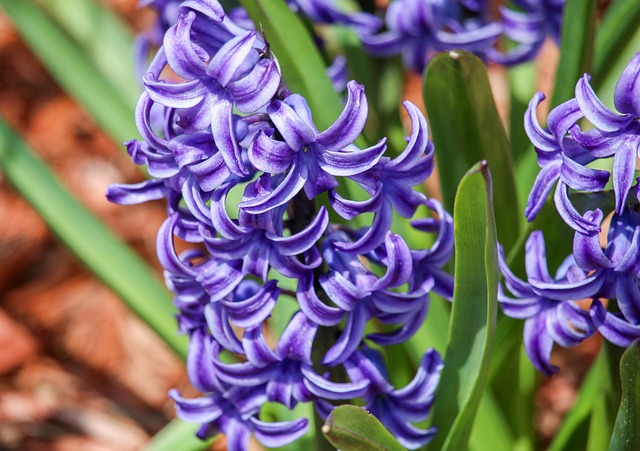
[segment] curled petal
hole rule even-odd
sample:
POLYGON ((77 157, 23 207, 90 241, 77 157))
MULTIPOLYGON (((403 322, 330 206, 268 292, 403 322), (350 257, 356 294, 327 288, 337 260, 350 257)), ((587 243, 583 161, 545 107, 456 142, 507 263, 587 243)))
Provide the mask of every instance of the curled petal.
POLYGON ((640 338, 640 325, 631 324, 613 313, 608 312, 602 305, 599 300, 595 300, 591 306, 590 313, 591 317, 599 331, 606 339, 617 346, 624 347, 629 347, 636 339, 640 338))
POLYGON ((276 93, 280 83, 280 73, 276 64, 273 60, 267 59, 262 59, 256 65, 249 74, 242 78, 228 84, 227 89, 235 101, 239 111, 245 113, 250 113, 258 110, 269 102, 276 93))
POLYGON ((311 393, 318 397, 333 400, 351 399, 360 396, 366 392, 369 381, 365 380, 349 383, 338 383, 327 380, 319 376, 308 366, 302 365, 301 370, 304 377, 304 383, 311 393))
POLYGON ((600 232, 599 224, 596 224, 582 217, 580 214, 570 202, 568 194, 568 186, 561 182, 557 186, 554 195, 554 202, 557 210, 564 222, 577 232, 589 235, 596 234, 600 232))
POLYGON ((204 98, 208 91, 207 87, 198 80, 187 81, 180 83, 169 83, 162 81, 157 81, 152 74, 146 74, 143 79, 146 91, 152 100, 168 107, 175 108, 189 108, 194 107, 200 103, 204 98))
POLYGON ((370 317, 365 308, 358 308, 351 312, 347 316, 347 320, 344 329, 336 342, 327 352, 323 358, 322 362, 324 365, 333 366, 343 363, 354 353, 362 341, 367 321, 370 317))
POLYGON ((571 188, 575 190, 592 192, 595 191, 603 190, 609 178, 609 174, 607 171, 594 169, 583 166, 577 163, 573 160, 563 155, 560 175, 563 181, 571 188))
POLYGON ((344 312, 342 309, 329 306, 320 300, 313 286, 313 273, 307 273, 299 278, 296 295, 300 308, 309 320, 321 326, 331 327, 339 324, 344 316, 344 312))
POLYGON ((282 334, 277 346, 276 351, 277 355, 282 359, 292 359, 306 364, 311 365, 311 351, 313 340, 317 330, 317 326, 309 321, 302 312, 298 312, 294 316, 282 334))
POLYGON ((616 204, 616 213, 622 214, 628 193, 634 180, 637 155, 640 144, 640 139, 626 139, 621 141, 614 157, 613 168, 612 173, 616 204))
POLYGON ((233 324, 239 327, 248 328, 255 327, 259 325, 271 314, 281 290, 277 287, 276 281, 269 281, 260 291, 244 300, 240 301, 231 301, 221 300, 220 302, 224 305, 233 324))
POLYGON ((305 252, 317 243, 324 233, 329 223, 329 216, 326 208, 322 206, 318 213, 309 225, 299 232, 287 237, 279 236, 270 232, 266 234, 267 238, 276 246, 280 254, 289 256, 294 255, 298 255, 305 252))
POLYGON ((594 92, 589 83, 590 78, 586 73, 576 84, 575 94, 577 101, 586 118, 599 129, 603 131, 610 132, 617 131, 628 125, 634 120, 634 116, 629 114, 620 115, 609 110, 599 99, 594 92))
POLYGON ((526 253, 525 262, 526 272, 529 279, 535 279, 542 282, 551 282, 552 280, 549 274, 546 261, 546 252, 544 238, 542 231, 537 230, 537 231, 532 232, 526 243, 526 253))
POLYGON ((205 61, 209 58, 204 51, 192 43, 190 34, 193 23, 197 15, 193 12, 188 12, 179 16, 176 24, 167 31, 164 38, 164 48, 169 65, 175 73, 186 79, 198 79, 204 75, 206 68, 205 61))
POLYGON ((636 54, 628 64, 618 80, 614 93, 614 104, 618 111, 632 115, 636 117, 640 117, 640 107, 639 98, 640 96, 638 78, 640 75, 640 54, 636 54))
POLYGON ((550 364, 550 356, 553 345, 553 341, 546 331, 546 315, 542 314, 525 322, 523 339, 526 353, 536 369, 548 376, 555 374, 560 369, 556 366, 550 364))
POLYGON ((217 80, 221 86, 226 87, 233 78, 239 68, 253 48, 253 44, 257 38, 255 31, 250 30, 239 36, 237 36, 225 43, 215 55, 209 64, 207 70, 207 74, 217 80))
POLYGON ((191 384, 198 390, 203 393, 213 392, 222 393, 224 390, 215 373, 215 368, 213 364, 214 348, 211 337, 201 329, 196 329, 191 335, 189 343, 189 349, 187 359, 187 371, 191 384))
POLYGON ((302 418, 295 420, 284 422, 278 422, 272 423, 260 421, 253 416, 250 420, 254 428, 254 434, 257 440, 264 445, 271 448, 281 447, 293 442, 304 435, 307 431, 309 427, 309 423, 306 418, 302 418))
POLYGON ((269 173, 274 174, 282 173, 288 169, 291 163, 294 153, 286 142, 278 141, 271 138, 264 133, 264 131, 260 131, 251 143, 248 151, 249 159, 254 166, 259 170, 269 173))
POLYGON ((525 131, 528 137, 536 148, 546 152, 555 152, 559 150, 558 143, 553 135, 541 127, 538 121, 536 113, 539 103, 546 98, 542 92, 537 92, 530 101, 525 114, 524 123, 525 131))
MULTIPOLYGON (((576 263, 584 270, 589 271, 601 268, 612 268, 614 264, 605 254, 601 248, 599 238, 597 234, 588 235, 580 233, 576 233, 574 237, 573 248, 573 252, 576 263)), ((603 213, 599 210, 594 212, 588 210, 585 214, 585 219, 598 224, 603 220, 603 213)))
POLYGON ((373 291, 385 288, 396 287, 408 282, 411 276, 413 263, 410 251, 407 245, 400 236, 388 232, 385 239, 385 247, 387 255, 387 270, 384 276, 376 281, 368 290, 373 291))
POLYGON ((177 390, 169 390, 169 397, 175 401, 177 414, 182 420, 194 423, 209 423, 214 421, 223 415, 223 411, 218 401, 218 397, 214 396, 210 396, 193 399, 184 399, 177 390))
POLYGON ((171 190, 165 183, 164 180, 148 180, 135 184, 112 184, 107 190, 106 196, 109 201, 115 203, 122 205, 130 205, 165 198, 171 190))
POLYGON ((315 142, 316 138, 316 134, 313 128, 302 118, 298 115, 296 110, 286 102, 275 100, 267 107, 267 111, 271 119, 278 130, 291 149, 296 152, 300 151, 309 143, 315 142))
POLYGON ((364 86, 359 84, 352 80, 347 84, 348 94, 347 104, 340 115, 330 127, 316 136, 318 143, 330 150, 339 150, 348 146, 354 142, 363 130, 367 118, 368 108, 367 100, 364 91, 364 86))
POLYGON ((383 138, 375 145, 363 150, 357 151, 333 151, 324 149, 321 151, 317 151, 318 165, 329 174, 336 176, 353 176, 362 173, 376 165, 382 156, 386 149, 386 138, 383 138))

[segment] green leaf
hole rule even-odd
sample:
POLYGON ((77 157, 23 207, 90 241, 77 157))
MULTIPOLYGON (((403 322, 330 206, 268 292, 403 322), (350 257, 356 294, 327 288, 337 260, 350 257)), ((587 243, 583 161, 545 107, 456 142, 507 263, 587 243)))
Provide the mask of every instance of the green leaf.
POLYGON ((592 85, 596 90, 609 74, 612 68, 616 66, 616 62, 627 47, 640 26, 640 2, 624 0, 617 0, 607 7, 605 14, 598 29, 595 42, 594 59, 594 64, 592 85))
MULTIPOLYGON (((127 140, 134 139, 138 134, 135 124, 133 111, 123 99, 122 95, 88 59, 73 41, 50 19, 35 6, 32 0, 0 0, 0 5, 14 24, 23 38, 63 89, 76 99, 91 115, 96 122, 119 144, 127 140)), ((122 55, 121 58, 131 58, 131 55, 122 55)), ((117 61, 110 64, 118 64, 117 61)))
POLYGON ((556 106, 574 97, 575 86, 580 77, 586 72, 590 72, 593 54, 597 0, 567 0, 564 11, 564 17, 570 20, 564 20, 562 30, 562 40, 560 50, 560 59, 555 80, 555 86, 552 98, 551 107, 556 106))
POLYGON ((74 40, 86 56, 105 77, 120 93, 130 110, 134 109, 141 90, 140 84, 137 79, 134 67, 133 46, 133 33, 120 18, 118 15, 95 0, 40 0, 39 2, 46 10, 74 40))
POLYGON ((509 143, 495 106, 485 67, 477 57, 464 51, 452 51, 437 55, 429 64, 425 73, 423 92, 435 148, 445 207, 451 211, 457 186, 465 172, 478 160, 487 160, 491 168, 494 182, 494 201, 496 221, 500 226, 498 233, 499 241, 509 250, 519 235, 520 212, 513 173, 513 165, 509 143))
POLYGON ((241 4, 245 7, 258 29, 262 26, 267 40, 280 65, 287 86, 292 92, 301 94, 307 99, 318 129, 323 130, 332 124, 342 111, 342 103, 339 96, 333 87, 326 73, 326 67, 314 43, 299 17, 295 15, 284 1, 262 0, 242 0, 241 4))
POLYGON ((640 449, 640 341, 635 341, 624 353, 620 362, 620 372, 622 391, 622 398, 612 435, 609 449, 613 451, 634 450, 640 449))
POLYGON ((0 168, 11 183, 43 218, 54 233, 67 245, 70 250, 135 312, 156 331, 161 338, 181 357, 186 357, 187 342, 184 337, 178 336, 174 317, 175 313, 169 294, 163 285, 144 262, 118 238, 97 218, 76 200, 42 161, 38 159, 14 131, 0 117, 0 168))
POLYGON ((184 451, 198 451, 208 449, 214 439, 203 441, 194 436, 201 425, 188 423, 176 418, 169 423, 150 440, 143 449, 143 451, 173 451, 177 450, 184 451))
POLYGON ((496 234, 492 198, 491 177, 487 162, 483 161, 472 168, 460 183, 454 207, 455 265, 455 286, 447 348, 444 360, 444 367, 436 394, 433 422, 440 429, 429 449, 456 450, 465 449, 473 424, 477 409, 487 381, 496 324, 498 275, 496 234))
POLYGON ((327 418, 322 430, 323 434, 331 444, 343 451, 404 451, 404 449, 397 441, 384 427, 376 417, 360 407, 349 405, 343 405, 334 409, 327 418))

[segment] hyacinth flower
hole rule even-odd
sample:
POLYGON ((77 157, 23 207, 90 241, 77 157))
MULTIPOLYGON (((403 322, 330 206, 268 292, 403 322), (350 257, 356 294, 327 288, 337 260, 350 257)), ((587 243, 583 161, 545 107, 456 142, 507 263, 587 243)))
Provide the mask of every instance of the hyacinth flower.
POLYGON ((401 54, 405 66, 419 73, 423 71, 429 59, 437 52, 458 49, 462 49, 482 55, 494 44, 503 29, 498 23, 486 23, 473 19, 465 19, 463 8, 457 3, 444 0, 397 0, 390 4, 385 17, 386 31, 376 34, 361 34, 361 39, 367 51, 376 56, 389 56, 401 54))
POLYGON ((516 43, 516 47, 504 53, 493 49, 488 51, 489 59, 500 64, 511 65, 531 60, 535 57, 544 43, 545 39, 549 36, 558 46, 560 41, 563 13, 566 0, 514 0, 514 4, 521 10, 515 10, 504 6, 500 6, 501 22, 504 35, 516 43))
POLYGON ((376 16, 363 12, 348 12, 341 9, 335 0, 287 0, 293 10, 300 9, 310 19, 317 24, 338 24, 352 27, 357 31, 365 33, 373 33, 382 27, 382 21, 376 16))
MULTIPOLYGON (((373 395, 370 377, 333 381, 327 375, 337 369, 348 375, 347 366, 369 342, 384 346, 401 343, 412 336, 426 319, 431 289, 450 297, 453 279, 443 270, 453 251, 452 219, 439 203, 413 190, 427 179, 433 168, 433 144, 429 141, 426 121, 416 106, 406 103, 413 127, 404 150, 395 158, 386 157, 386 137, 364 150, 354 144, 367 121, 368 105, 363 86, 349 81, 345 109, 326 130, 318 131, 305 97, 287 90, 265 37, 236 23, 213 0, 191 0, 181 3, 177 20, 166 32, 162 46, 150 64, 135 116, 143 140, 128 142, 128 151, 136 163, 147 165, 152 180, 131 186, 115 185, 108 190, 109 199, 124 204, 167 198, 167 218, 158 233, 157 254, 176 305, 179 330, 190 338, 187 368, 191 383, 204 397, 189 400, 172 391, 179 417, 202 423, 201 438, 219 432, 239 435, 233 446, 243 450, 251 433, 265 444, 292 442, 308 428, 308 422, 263 423, 255 406, 268 401, 293 409, 298 403, 331 404, 357 398, 379 410, 381 405, 405 405, 402 415, 379 411, 384 421, 418 447, 434 436, 408 424, 425 418, 432 403, 433 384, 396 391, 389 386, 373 395), (411 220, 422 205, 435 214, 433 218, 414 220, 414 229, 437 236, 430 249, 411 249, 402 237, 390 231, 393 213, 411 220), (298 308, 277 343, 265 334, 280 303, 294 301, 298 308), (373 211, 374 221, 353 231, 348 224, 329 224, 330 211, 349 218, 373 211), (370 199, 359 203, 336 191, 341 178, 348 178, 369 193, 370 199), (318 330, 334 338, 313 360, 311 352, 318 330), (372 321, 390 325, 390 329, 364 334, 372 321), (330 201, 321 206, 316 198, 326 192, 330 201), (187 249, 178 252, 176 238, 180 238, 187 249)), ((415 381, 436 380, 420 369, 415 381)), ((432 364, 428 374, 439 372, 439 364, 432 364)), ((440 359, 431 353, 430 362, 440 359)))
MULTIPOLYGON (((437 427, 433 426, 426 429, 422 429, 411 424, 425 420, 435 398, 435 392, 443 366, 442 361, 438 353, 432 349, 427 350, 423 356, 415 376, 404 388, 396 389, 388 381, 388 371, 380 353, 363 345, 360 350, 354 352, 345 363, 345 368, 352 379, 369 381, 366 393, 362 396, 366 403, 364 408, 377 417, 393 435, 401 445, 409 449, 416 449, 429 443, 437 431, 437 427)), ((321 401, 316 404, 316 410, 323 418, 327 417, 334 406, 326 401, 321 401)))
POLYGON ((376 164, 386 149, 386 139, 382 139, 375 145, 363 150, 356 149, 352 144, 361 133, 367 117, 367 104, 363 86, 352 81, 347 84, 348 100, 343 112, 329 128, 319 133, 312 120, 310 111, 305 99, 301 95, 293 94, 281 101, 277 99, 268 106, 267 111, 276 128, 275 130, 266 129, 259 132, 249 148, 249 159, 254 167, 267 174, 282 174, 281 181, 270 194, 241 202, 239 207, 252 214, 260 213, 288 202, 303 188, 308 199, 312 199, 322 192, 339 186, 335 176, 354 176, 365 172, 376 164), (284 141, 273 138, 276 130, 284 141))
POLYGON ((530 192, 525 210, 525 216, 531 222, 542 208, 549 194, 555 185, 554 201, 557 210, 565 222, 575 230, 591 234, 599 232, 599 224, 595 224, 585 219, 572 204, 569 198, 569 189, 587 192, 594 192, 603 190, 609 178, 609 172, 585 166, 597 158, 576 142, 571 133, 577 130, 576 122, 584 116, 575 98, 570 100, 553 109, 548 116, 548 130, 541 127, 537 119, 536 112, 538 105, 546 97, 541 93, 536 93, 530 102, 525 114, 524 128, 538 155, 538 163, 541 168, 530 192))
MULTIPOLYGON (((574 253, 577 263, 586 271, 592 272, 591 278, 598 281, 600 286, 593 298, 615 299, 620 313, 607 312, 599 301, 594 302, 591 310, 592 318, 598 329, 605 338, 618 346, 628 347, 634 339, 640 338, 640 288, 637 283, 640 272, 640 214, 634 209, 627 209, 620 215, 614 214, 609 228, 607 245, 603 251, 597 236, 591 236, 576 234, 574 241, 574 253)), ((586 213, 594 221, 602 220, 603 213, 590 211, 586 213)))
POLYGON ((640 109, 637 99, 640 92, 636 85, 640 72, 640 54, 636 54, 626 67, 616 85, 614 93, 614 105, 620 113, 609 110, 598 98, 589 84, 590 78, 586 73, 577 83, 575 93, 578 104, 585 117, 594 125, 593 129, 585 132, 575 133, 575 139, 597 159, 613 157, 612 179, 616 202, 616 213, 623 214, 625 203, 634 181, 634 177, 640 144, 640 128, 638 124, 640 109))
POLYGON ((581 310, 576 301, 593 296, 600 287, 601 282, 597 276, 589 275, 575 263, 573 255, 569 255, 559 267, 554 277, 550 276, 547 266, 544 238, 541 231, 534 231, 527 240, 525 261, 527 281, 524 281, 513 274, 506 263, 502 247, 499 253, 499 264, 506 286, 514 297, 507 296, 501 283, 499 287, 498 300, 501 304, 503 312, 508 316, 525 320, 523 339, 525 350, 534 367, 544 374, 550 376, 558 371, 558 367, 550 363, 550 356, 554 343, 567 347, 576 346, 595 332, 596 328, 586 311, 581 310))

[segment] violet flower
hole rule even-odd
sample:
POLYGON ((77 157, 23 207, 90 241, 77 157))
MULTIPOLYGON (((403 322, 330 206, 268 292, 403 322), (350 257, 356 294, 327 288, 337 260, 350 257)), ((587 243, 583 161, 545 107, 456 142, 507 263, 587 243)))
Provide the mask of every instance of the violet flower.
POLYGON ((497 39, 501 31, 501 26, 496 23, 479 23, 474 20, 464 20, 461 5, 445 0, 396 0, 390 4, 385 17, 387 31, 374 35, 362 34, 361 39, 366 49, 375 56, 391 56, 401 53, 405 66, 421 74, 429 60, 436 52, 461 49, 483 55, 497 39))
MULTIPOLYGON (((616 299, 620 315, 604 311, 600 303, 596 302, 591 311, 594 321, 605 338, 619 346, 629 346, 633 340, 640 337, 640 289, 639 285, 640 267, 640 212, 627 208, 622 215, 615 214, 612 218, 608 234, 608 243, 603 251, 597 236, 588 236, 577 233, 574 240, 574 254, 577 262, 583 270, 592 272, 591 278, 598 282, 600 286, 594 298, 616 299)), ((602 220, 602 213, 589 211, 586 215, 591 216, 594 221, 602 220)))
POLYGON ((353 176, 364 172, 376 164, 386 149, 386 139, 381 139, 375 146, 362 150, 357 149, 352 144, 361 133, 367 118, 367 104, 363 86, 351 81, 347 86, 349 95, 347 103, 342 113, 330 127, 322 132, 318 132, 312 120, 310 111, 305 99, 297 94, 290 95, 282 101, 276 99, 266 110, 277 129, 260 131, 249 148, 249 160, 259 170, 269 174, 284 174, 284 178, 270 194, 241 202, 239 207, 252 214, 258 214, 288 202, 303 188, 308 199, 314 199, 319 193, 339 186, 335 176, 353 176), (276 131, 284 140, 279 140, 273 135, 276 131))
POLYGON ((563 11, 567 0, 514 0, 514 4, 522 10, 518 11, 502 6, 500 7, 501 21, 503 28, 503 34, 517 44, 515 48, 504 53, 492 49, 488 53, 489 59, 500 64, 513 65, 533 59, 539 51, 547 37, 551 37, 555 43, 559 45, 562 25, 563 11))
POLYGON ((499 264, 506 286, 515 298, 508 297, 500 284, 498 298, 505 314, 511 317, 525 320, 523 340, 526 353, 536 369, 549 376, 557 372, 559 368, 550 364, 550 355, 555 342, 566 348, 575 346, 593 334, 596 329, 592 323, 587 312, 581 310, 576 301, 593 296, 601 284, 595 276, 587 276, 585 271, 579 268, 571 255, 566 258, 552 279, 547 268, 544 239, 541 231, 534 231, 526 242, 526 271, 528 282, 522 280, 514 275, 507 265, 501 247, 499 254, 499 264))
POLYGON ((609 110, 596 96, 589 83, 590 77, 586 74, 577 82, 575 94, 577 103, 584 115, 596 128, 586 132, 575 133, 575 139, 597 159, 613 157, 612 179, 616 202, 616 212, 622 215, 627 196, 633 184, 636 165, 636 160, 640 154, 640 126, 638 122, 640 115, 640 105, 637 100, 640 90, 636 85, 640 74, 640 52, 628 64, 617 82, 614 94, 614 105, 622 114, 609 110))
POLYGON ((578 191, 593 192, 603 190, 609 178, 609 172, 586 167, 586 165, 596 159, 592 154, 578 144, 570 133, 576 130, 575 124, 583 115, 578 103, 574 98, 553 109, 548 116, 548 131, 541 127, 536 116, 536 108, 544 98, 543 93, 537 93, 530 102, 525 115, 524 125, 527 135, 533 144, 538 155, 538 163, 541 169, 530 192, 525 211, 525 216, 531 222, 542 208, 553 186, 557 183, 554 196, 555 206, 565 222, 575 230, 591 234, 599 232, 599 224, 595 224, 585 219, 572 204, 568 196, 570 188, 578 191))

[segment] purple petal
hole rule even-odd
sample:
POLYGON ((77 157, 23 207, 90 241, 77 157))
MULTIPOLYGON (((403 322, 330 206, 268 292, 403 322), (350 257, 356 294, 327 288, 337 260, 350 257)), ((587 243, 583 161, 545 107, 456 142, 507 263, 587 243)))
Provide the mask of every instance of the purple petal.
POLYGON ((392 287, 397 287, 408 282, 412 274, 412 269, 413 263, 410 251, 404 240, 398 235, 388 232, 385 238, 385 246, 387 257, 387 270, 384 276, 376 281, 369 289, 371 291, 392 287))
POLYGON ((229 191, 235 184, 235 182, 226 185, 215 191, 211 199, 211 218, 214 229, 223 237, 230 240, 238 240, 242 238, 250 232, 250 228, 238 226, 228 215, 226 207, 226 198, 229 191))
POLYGON ((203 393, 213 392, 222 393, 224 389, 215 374, 215 368, 213 364, 213 357, 214 353, 211 338, 202 329, 195 329, 190 338, 187 360, 187 373, 190 381, 194 388, 203 393))
POLYGON ((528 198, 525 210, 525 215, 528 221, 532 221, 537 215, 543 207, 555 182, 559 179, 561 170, 561 161, 557 161, 543 166, 537 176, 528 198))
POLYGON ((595 300, 591 306, 590 313, 591 317, 599 331, 606 339, 617 346, 624 347, 629 347, 636 339, 640 338, 640 325, 634 325, 615 315, 606 311, 599 300, 595 300))
POLYGON ((346 105, 343 111, 333 124, 327 129, 316 136, 317 142, 329 150, 339 150, 344 148, 353 143, 361 133, 367 120, 368 106, 366 97, 364 91, 364 86, 359 84, 352 80, 347 85, 348 93, 348 97, 346 105))
POLYGON ((640 53, 634 56, 628 64, 617 82, 614 94, 614 103, 618 111, 630 114, 636 117, 640 117, 640 103, 639 99, 640 93, 638 90, 637 82, 640 75, 640 53))
POLYGON ((576 98, 585 117, 600 130, 608 132, 612 132, 617 131, 631 123, 634 119, 634 116, 628 114, 620 115, 608 109, 599 99, 594 92, 589 83, 590 77, 586 74, 577 82, 575 92, 576 98))
POLYGON ((308 174, 307 168, 304 163, 298 155, 292 159, 291 168, 286 176, 278 186, 278 187, 265 197, 242 201, 238 206, 250 214, 258 214, 263 213, 288 202, 300 191, 306 182, 308 174))
POLYGON ((386 138, 383 138, 375 145, 363 150, 355 151, 344 151, 318 150, 314 149, 318 160, 318 165, 327 173, 334 176, 351 176, 359 174, 371 168, 376 165, 386 149, 386 138))
POLYGON ((309 423, 306 418, 301 418, 296 420, 284 422, 269 423, 261 421, 255 418, 250 419, 254 426, 254 434, 260 443, 268 447, 273 448, 284 446, 296 440, 304 435, 308 429, 309 423))
POLYGON ((560 369, 556 366, 550 364, 550 356, 553 346, 553 342, 546 331, 546 320, 545 315, 539 315, 536 317, 525 321, 523 340, 527 355, 533 364, 539 371, 548 376, 555 374, 560 369))
POLYGON ((308 226, 297 233, 287 237, 279 236, 272 233, 267 233, 266 237, 272 241, 281 255, 298 255, 305 252, 317 243, 324 233, 329 223, 329 216, 326 208, 322 205, 318 213, 308 226))
POLYGON ((298 312, 293 317, 282 334, 277 346, 276 351, 277 355, 282 359, 287 358, 311 365, 311 351, 313 340, 317 330, 317 326, 309 322, 306 317, 302 312, 298 312))
POLYGON ((165 185, 164 180, 148 180, 135 184, 114 184, 108 187, 106 194, 107 199, 111 202, 123 205, 130 205, 137 204, 153 200, 161 199, 167 196, 171 189, 165 185))
POLYGON ((561 178, 571 189, 582 191, 590 191, 590 192, 603 190, 609 178, 609 174, 607 171, 588 168, 563 155, 562 155, 561 178))
POLYGON ((261 59, 250 73, 244 77, 228 84, 227 89, 235 101, 239 111, 245 113, 250 113, 258 110, 269 102, 276 93, 281 81, 280 73, 276 64, 273 60, 267 59, 261 59))
POLYGON ((220 95, 213 104, 211 111, 211 128, 214 140, 224 159, 227 165, 232 172, 237 175, 242 176, 248 175, 248 171, 242 160, 240 147, 235 134, 235 128, 233 118, 233 106, 231 101, 224 96, 220 95))
POLYGON ((262 329, 262 325, 258 326, 247 330, 245 330, 242 343, 244 349, 247 357, 247 360, 257 367, 263 368, 279 362, 279 358, 266 342, 262 329))
POLYGON ((249 160, 258 170, 274 174, 282 173, 288 169, 291 163, 294 153, 287 143, 272 139, 265 134, 264 131, 260 131, 251 143, 248 150, 249 160))
POLYGON ((322 361, 323 365, 334 366, 345 362, 356 350, 362 341, 367 321, 370 316, 365 308, 358 308, 347 314, 347 319, 343 330, 338 339, 326 353, 322 361))
POLYGON ((152 100, 168 107, 177 108, 189 108, 194 107, 200 103, 208 92, 207 87, 198 80, 187 81, 180 83, 169 83, 162 81, 157 81, 152 74, 146 74, 143 79, 146 91, 152 100))
POLYGON ((238 69, 252 50, 253 45, 257 38, 256 32, 251 30, 226 42, 215 55, 209 64, 207 70, 207 74, 217 80, 221 86, 226 87, 233 78, 238 69))
POLYGON ((209 423, 214 421, 223 415, 223 411, 219 405, 216 396, 210 396, 193 399, 184 399, 177 390, 169 390, 169 397, 175 401, 177 414, 182 420, 194 423, 209 423))
POLYGON ((638 150, 640 143, 640 139, 626 139, 621 142, 614 157, 612 173, 616 204, 616 213, 620 214, 623 212, 626 199, 628 193, 634 180, 635 169, 638 150))
POLYGON ((532 232, 526 243, 525 258, 525 262, 526 272, 529 279, 536 279, 542 282, 553 282, 549 274, 546 261, 546 252, 544 238, 542 231, 537 230, 537 231, 532 232))
POLYGON ((360 396, 365 393, 367 387, 370 382, 365 380, 349 383, 338 383, 327 380, 315 374, 309 366, 303 364, 301 371, 304 377, 304 384, 313 394, 321 398, 332 400, 336 400, 351 399, 360 396))
POLYGON ((287 103, 279 100, 275 100, 267 107, 267 111, 271 119, 278 130, 291 149, 296 152, 300 151, 309 143, 315 142, 316 138, 316 134, 312 127, 304 119, 300 117, 294 109, 287 103))
POLYGON ((309 320, 321 326, 330 327, 339 324, 344 316, 344 312, 342 309, 329 306, 320 300, 314 288, 313 273, 307 273, 299 278, 296 295, 300 308, 309 320))
POLYGON ((196 18, 196 13, 189 12, 178 17, 176 24, 167 30, 164 39, 164 48, 167 60, 169 65, 174 72, 183 78, 188 79, 197 79, 203 76, 206 69, 206 65, 205 61, 208 60, 208 55, 201 49, 193 44, 190 36, 192 24, 196 18))
POLYGON ((281 290, 277 286, 276 281, 268 281, 262 289, 252 296, 242 301, 229 301, 223 300, 219 301, 225 306, 232 323, 238 327, 247 328, 255 327, 259 325, 269 316, 275 305, 281 290))

